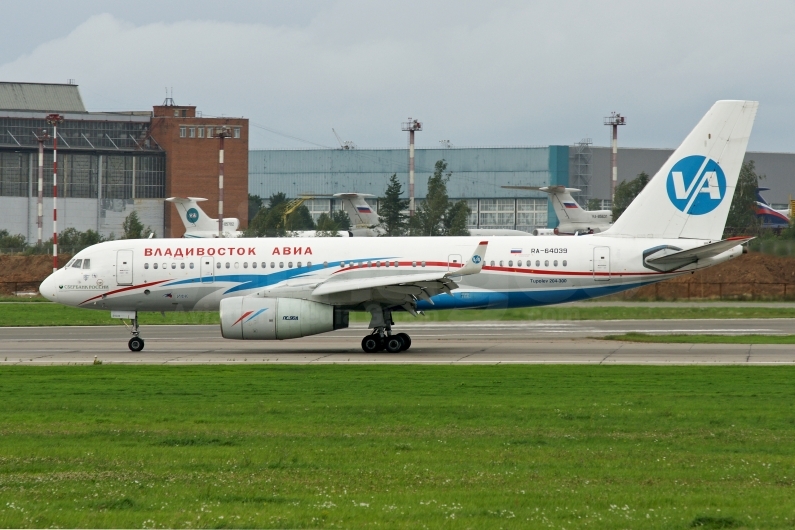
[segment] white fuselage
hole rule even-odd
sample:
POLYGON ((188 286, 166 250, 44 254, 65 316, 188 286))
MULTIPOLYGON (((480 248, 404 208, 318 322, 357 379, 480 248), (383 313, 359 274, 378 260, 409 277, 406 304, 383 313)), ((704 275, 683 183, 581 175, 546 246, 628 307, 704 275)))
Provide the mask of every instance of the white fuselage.
MULTIPOLYGON (((465 237, 371 238, 365 244, 355 238, 276 238, 122 240, 101 243, 79 252, 69 266, 52 273, 39 288, 45 297, 66 305, 95 309, 134 311, 217 311, 221 299, 234 296, 285 297, 310 300, 360 311, 374 293, 367 289, 317 296, 311 294, 317 285, 331 278, 364 279, 385 276, 405 275, 407 281, 414 274, 458 269, 470 256, 482 238, 465 237), (73 266, 79 258, 82 262, 80 268, 73 266)), ((433 304, 420 300, 418 309, 527 307, 567 302, 607 295, 669 278, 719 263, 742 254, 741 246, 664 274, 644 265, 643 251, 666 244, 689 250, 708 242, 696 240, 667 240, 600 235, 573 238, 548 237, 490 237, 482 271, 476 274, 453 278, 460 287, 451 293, 432 297, 433 304)))

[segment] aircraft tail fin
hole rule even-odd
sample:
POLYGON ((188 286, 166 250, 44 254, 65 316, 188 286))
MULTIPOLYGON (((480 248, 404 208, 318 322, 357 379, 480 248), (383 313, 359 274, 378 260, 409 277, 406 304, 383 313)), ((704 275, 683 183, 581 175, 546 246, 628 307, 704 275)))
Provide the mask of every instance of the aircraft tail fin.
POLYGON ((344 210, 348 215, 350 219, 352 228, 371 228, 381 223, 379 217, 365 199, 367 197, 374 197, 374 195, 358 193, 340 193, 332 195, 342 200, 344 210))
POLYGON ((620 217, 604 234, 615 236, 721 240, 749 138, 758 107, 758 102, 725 100, 716 102, 620 217))
POLYGON ((189 197, 185 198, 181 197, 172 197, 165 200, 174 203, 177 211, 185 227, 187 232, 196 231, 218 231, 217 220, 212 219, 198 206, 198 202, 208 200, 203 198, 189 197))

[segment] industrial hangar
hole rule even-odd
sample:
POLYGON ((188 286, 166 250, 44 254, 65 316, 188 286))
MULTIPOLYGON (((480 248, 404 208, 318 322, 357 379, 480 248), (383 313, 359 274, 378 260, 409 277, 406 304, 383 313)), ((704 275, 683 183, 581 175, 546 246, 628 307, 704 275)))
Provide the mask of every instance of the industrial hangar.
MULTIPOLYGON (((218 179, 218 141, 214 131, 227 126, 231 135, 225 143, 225 217, 238 217, 245 228, 248 214, 248 192, 264 198, 281 191, 291 197, 310 195, 318 197, 306 203, 314 217, 341 207, 330 196, 342 192, 368 193, 378 197, 384 193, 388 177, 395 172, 404 184, 404 193, 408 196, 408 149, 359 149, 348 146, 338 149, 248 150, 248 119, 204 116, 194 105, 176 105, 170 98, 149 110, 122 112, 87 112, 76 84, 0 83, 0 209, 3 213, 0 229, 26 236, 29 243, 37 242, 38 138, 44 129, 51 131, 45 122, 47 114, 60 113, 65 119, 58 129, 58 206, 59 228, 94 229, 105 236, 122 234, 122 221, 135 209, 142 223, 153 228, 158 236, 181 237, 185 230, 167 196, 192 196, 209 198, 202 206, 211 217, 217 217, 218 179)), ((590 199, 599 199, 601 208, 610 207, 610 147, 596 147, 587 138, 574 144, 536 147, 455 147, 446 142, 439 148, 416 148, 416 197, 420 203, 426 192, 426 182, 437 160, 444 159, 452 176, 447 186, 451 199, 466 199, 471 209, 470 228, 504 228, 524 230, 556 226, 557 220, 543 193, 503 189, 505 185, 566 185, 583 190, 575 196, 584 207, 590 199)), ((764 185, 771 188, 768 198, 771 203, 784 203, 795 190, 792 174, 795 166, 795 154, 748 152, 745 160, 754 160, 758 173, 767 175, 764 185)), ((642 170, 652 176, 674 150, 670 149, 618 148, 618 180, 633 179, 642 170)), ((45 241, 52 235, 52 141, 44 143, 43 232, 45 241)), ((378 199, 369 200, 377 211, 378 199)))

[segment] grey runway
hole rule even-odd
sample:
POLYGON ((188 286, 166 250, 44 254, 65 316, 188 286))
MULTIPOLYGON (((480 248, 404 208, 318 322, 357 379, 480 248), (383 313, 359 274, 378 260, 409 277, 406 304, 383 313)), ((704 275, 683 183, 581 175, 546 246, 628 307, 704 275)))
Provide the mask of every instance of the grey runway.
POLYGON ((401 323, 396 329, 411 334, 413 344, 409 352, 366 354, 360 350, 360 340, 367 332, 365 324, 358 323, 345 330, 288 341, 234 341, 221 338, 218 326, 147 326, 141 330, 146 343, 145 351, 132 353, 125 346, 130 335, 120 326, 15 328, 0 328, 0 365, 20 364, 27 365, 91 364, 96 358, 104 363, 133 364, 238 364, 242 363, 317 364, 339 363, 366 364, 526 364, 539 363, 626 364, 708 364, 795 364, 795 345, 667 344, 645 344, 598 340, 601 336, 631 332, 658 333, 764 334, 771 335, 795 334, 795 319, 745 319, 740 320, 554 321, 512 322, 401 323))

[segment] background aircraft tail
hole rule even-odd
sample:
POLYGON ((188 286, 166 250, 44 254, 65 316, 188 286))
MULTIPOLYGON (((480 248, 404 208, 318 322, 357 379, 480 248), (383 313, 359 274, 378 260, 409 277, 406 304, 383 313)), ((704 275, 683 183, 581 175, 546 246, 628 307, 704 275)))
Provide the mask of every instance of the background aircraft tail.
POLYGON ((371 228, 381 223, 378 216, 373 210, 371 206, 366 202, 365 197, 374 197, 374 195, 357 193, 339 193, 332 196, 342 200, 344 210, 348 215, 351 221, 352 228, 371 228))
POLYGON ((686 238, 716 240, 721 239, 758 106, 758 101, 717 101, 610 229, 603 233, 614 236, 669 238, 686 238))
POLYGON ((165 199, 174 204, 187 231, 218 231, 217 221, 210 218, 198 205, 198 201, 204 201, 207 199, 192 197, 185 198, 179 197, 173 197, 165 199))

